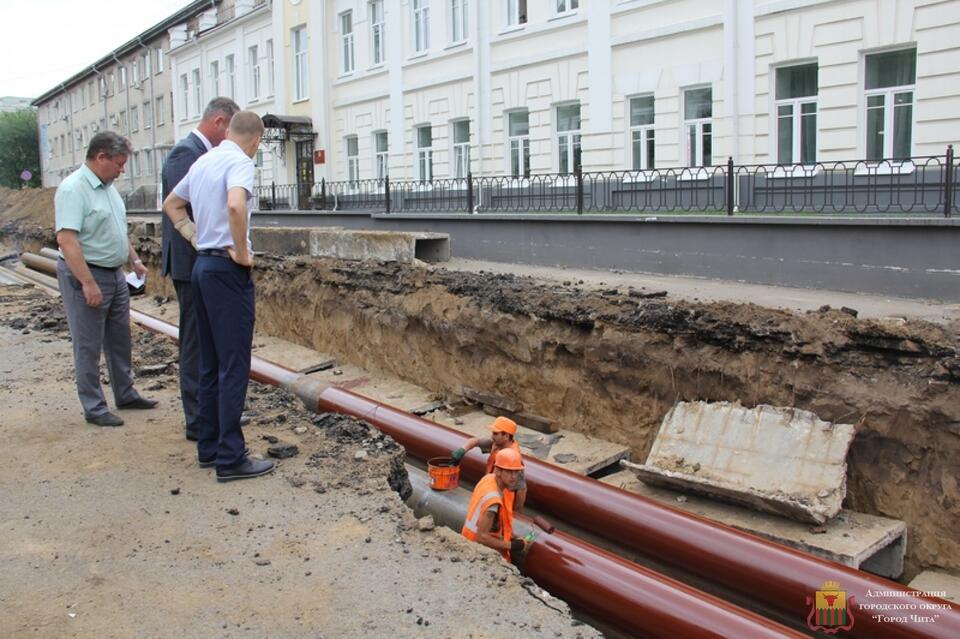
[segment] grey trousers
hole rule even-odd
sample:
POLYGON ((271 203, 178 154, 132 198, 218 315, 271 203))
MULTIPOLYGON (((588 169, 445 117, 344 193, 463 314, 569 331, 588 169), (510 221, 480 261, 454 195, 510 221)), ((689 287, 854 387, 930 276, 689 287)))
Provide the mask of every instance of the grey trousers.
POLYGON ((186 431, 188 435, 197 436, 200 416, 198 395, 200 367, 200 350, 194 294, 191 281, 173 280, 180 310, 179 333, 179 367, 181 398, 185 417, 186 431))
POLYGON ((90 307, 86 303, 81 284, 72 274, 61 258, 57 263, 57 275, 73 345, 78 395, 86 418, 97 417, 109 412, 100 383, 100 356, 104 354, 115 403, 121 404, 136 400, 139 396, 135 389, 131 366, 131 339, 129 313, 129 291, 122 269, 90 268, 91 272, 104 297, 98 308, 90 307))

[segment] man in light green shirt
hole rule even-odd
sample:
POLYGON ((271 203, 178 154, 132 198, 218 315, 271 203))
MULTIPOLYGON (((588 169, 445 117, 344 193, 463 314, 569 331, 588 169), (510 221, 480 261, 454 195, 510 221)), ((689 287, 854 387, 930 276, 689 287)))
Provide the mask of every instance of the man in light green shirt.
POLYGON ((58 280, 73 343, 78 393, 87 422, 100 426, 121 426, 124 420, 109 411, 100 384, 99 366, 101 351, 105 356, 111 385, 117 408, 152 409, 158 402, 141 397, 133 385, 129 315, 129 292, 122 266, 128 259, 138 276, 144 277, 146 269, 128 239, 125 205, 112 182, 123 173, 131 147, 126 139, 112 132, 100 132, 91 139, 84 164, 64 180, 57 190, 55 201, 56 234, 61 256, 57 264, 58 280))

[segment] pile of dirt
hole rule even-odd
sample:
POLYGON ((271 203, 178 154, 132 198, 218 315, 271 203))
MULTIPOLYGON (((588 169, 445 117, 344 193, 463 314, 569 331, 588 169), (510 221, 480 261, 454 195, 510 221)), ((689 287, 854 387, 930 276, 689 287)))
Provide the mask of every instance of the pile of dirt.
POLYGON ((27 250, 35 250, 41 246, 53 245, 54 239, 54 202, 55 188, 9 189, 0 187, 0 238, 12 238, 27 250))

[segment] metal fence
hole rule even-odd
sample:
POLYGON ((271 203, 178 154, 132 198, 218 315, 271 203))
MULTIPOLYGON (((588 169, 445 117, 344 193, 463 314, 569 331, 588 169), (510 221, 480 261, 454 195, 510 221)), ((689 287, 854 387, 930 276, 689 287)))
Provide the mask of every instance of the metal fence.
POLYGON ((655 213, 836 215, 847 214, 880 215, 892 214, 941 215, 948 217, 960 206, 960 166, 951 145, 945 155, 881 161, 841 161, 794 165, 763 164, 735 165, 732 159, 719 166, 523 176, 483 176, 425 181, 394 181, 387 179, 322 182, 311 185, 269 185, 254 189, 259 210, 356 210, 394 212, 454 213, 461 212, 485 213, 618 214, 655 213))

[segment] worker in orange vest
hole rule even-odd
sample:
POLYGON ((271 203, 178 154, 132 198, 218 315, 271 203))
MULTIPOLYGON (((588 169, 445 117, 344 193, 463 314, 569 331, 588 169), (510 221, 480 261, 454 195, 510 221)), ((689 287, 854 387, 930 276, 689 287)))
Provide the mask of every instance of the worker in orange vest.
MULTIPOLYGON (((489 453, 486 464, 486 474, 493 473, 496 460, 499 452, 509 449, 516 451, 519 456, 521 452, 519 444, 515 441, 518 425, 512 420, 506 417, 501 416, 496 418, 489 428, 492 432, 491 438, 469 438, 464 446, 453 451, 451 455, 454 462, 458 464, 468 451, 478 446, 481 451, 489 453)), ((522 470, 522 460, 521 463, 521 473, 519 477, 514 512, 522 512, 527 492, 526 482, 522 470)))
POLYGON ((500 451, 496 458, 493 473, 485 475, 476 486, 471 497, 465 522, 461 532, 466 538, 497 550, 507 561, 511 561, 511 553, 526 550, 528 543, 526 539, 513 537, 513 508, 517 482, 523 470, 521 455, 516 451, 509 448, 500 451))

